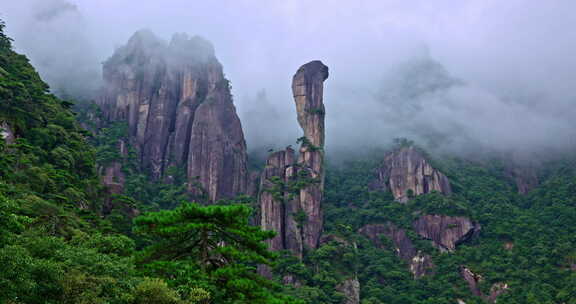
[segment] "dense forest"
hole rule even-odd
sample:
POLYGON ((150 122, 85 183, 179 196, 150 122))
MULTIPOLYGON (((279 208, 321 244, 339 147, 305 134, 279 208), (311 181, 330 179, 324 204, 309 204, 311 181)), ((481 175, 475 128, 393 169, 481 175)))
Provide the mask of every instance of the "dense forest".
MULTIPOLYGON (((367 153, 363 159, 332 162, 327 150, 325 190, 323 201, 324 225, 320 247, 304 251, 301 261, 287 251, 270 251, 266 243, 276 232, 263 230, 257 224, 260 213, 257 196, 242 195, 212 204, 201 204, 203 197, 188 194, 185 169, 175 165, 165 169, 170 181, 154 179, 139 164, 136 148, 130 145, 123 154, 117 149, 118 141, 130 143, 125 122, 106 123, 99 105, 88 101, 67 101, 53 95, 25 56, 13 51, 11 39, 4 34, 4 23, 0 23, 0 119, 4 140, 0 140, 0 303, 351 303, 342 282, 354 277, 359 285, 359 299, 362 304, 391 303, 447 304, 452 303, 495 303, 497 293, 497 303, 530 304, 576 303, 576 162, 573 157, 559 157, 540 166, 537 173, 540 185, 526 194, 520 194, 501 159, 488 157, 472 160, 449 156, 431 155, 408 140, 398 140, 386 148, 367 153), (399 203, 391 193, 370 186, 385 155, 413 146, 449 179, 452 192, 449 196, 435 191, 418 195, 407 193, 408 203, 399 203), (416 231, 414 222, 426 215, 464 218, 475 225, 476 231, 447 250, 442 250, 416 231), (370 225, 386 225, 404 233, 418 257, 430 257, 423 275, 411 273, 410 261, 402 258, 397 244, 383 234, 371 239, 365 232, 370 225), (112 191, 102 183, 102 169, 115 162, 120 163, 125 181, 121 193, 112 191), (267 278, 257 271, 259 265, 269 265, 274 276, 267 278), (471 273, 477 285, 475 292, 463 273, 471 273), (292 277, 292 283, 286 284, 285 277, 292 277)), ((264 160, 248 155, 250 170, 261 170, 264 160)), ((298 223, 306 221, 305 215, 297 214, 298 223)), ((309 176, 298 180, 310 182, 309 176)))

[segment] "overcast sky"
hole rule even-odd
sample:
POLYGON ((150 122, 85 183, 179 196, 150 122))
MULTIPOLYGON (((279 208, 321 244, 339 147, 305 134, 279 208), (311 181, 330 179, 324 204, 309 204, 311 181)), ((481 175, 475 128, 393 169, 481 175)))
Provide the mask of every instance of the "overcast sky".
MULTIPOLYGON (((69 49, 65 61, 53 64, 68 69, 100 70, 99 64, 138 29, 148 28, 167 40, 175 32, 200 35, 211 41, 232 85, 236 103, 250 146, 285 144, 299 137, 290 88, 291 77, 300 65, 318 58, 330 67, 330 78, 326 81, 325 100, 327 111, 327 144, 333 148, 389 141, 395 136, 423 137, 428 130, 444 134, 460 134, 453 144, 468 145, 467 139, 504 148, 559 147, 574 143, 576 90, 576 0, 478 0, 472 1, 458 0, 358 0, 354 1, 302 0, 216 0, 209 1, 177 0, 69 0, 78 10, 59 15, 48 22, 38 22, 38 12, 65 0, 0 0, 0 17, 7 21, 9 34, 16 39, 15 46, 36 61, 45 53, 69 49), (387 80, 401 74, 403 64, 425 57, 440 63, 449 76, 465 83, 407 101, 416 104, 420 110, 401 122, 390 122, 399 115, 380 96, 387 80), (266 89, 267 106, 258 104, 257 92, 266 89), (259 108, 278 113, 268 119, 259 108), (270 126, 262 131, 263 121, 270 126), (73 61, 76 53, 83 57, 73 61)), ((59 68, 55 75, 63 74, 59 68)))

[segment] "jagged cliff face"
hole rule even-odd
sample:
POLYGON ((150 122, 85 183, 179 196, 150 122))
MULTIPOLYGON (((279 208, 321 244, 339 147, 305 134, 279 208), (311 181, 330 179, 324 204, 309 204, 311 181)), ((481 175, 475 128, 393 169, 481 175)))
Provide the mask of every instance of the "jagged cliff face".
POLYGON ((444 252, 453 252, 458 244, 465 242, 471 238, 480 231, 480 225, 472 221, 468 218, 459 216, 458 217, 454 217, 442 215, 424 215, 415 220, 412 225, 415 231, 422 237, 426 239, 432 240, 435 247, 444 252))
POLYGON ((384 246, 381 240, 382 236, 384 236, 392 241, 395 247, 394 250, 399 257, 408 263, 410 270, 416 279, 431 273, 434 266, 431 257, 418 251, 406 234, 405 230, 397 227, 391 223, 387 223, 385 224, 370 224, 363 227, 358 232, 370 239, 376 247, 384 249, 384 246))
POLYGON ((277 231, 276 237, 269 241, 270 249, 275 250, 288 250, 301 259, 304 248, 314 249, 318 247, 323 223, 323 217, 321 203, 323 197, 324 177, 324 156, 323 152, 324 134, 323 82, 328 76, 328 68, 318 61, 314 61, 304 65, 298 70, 293 79, 292 87, 298 115, 298 120, 304 132, 304 136, 297 161, 291 148, 271 154, 260 179, 259 203, 261 212, 260 221, 262 229, 277 231))
POLYGON ((175 35, 170 43, 166 44, 147 31, 139 31, 131 38, 127 45, 117 50, 113 56, 104 63, 105 91, 99 102, 107 121, 127 121, 129 128, 130 144, 134 145, 139 153, 140 165, 156 179, 161 179, 166 169, 171 166, 186 168, 190 191, 195 194, 206 194, 209 201, 232 196, 246 190, 246 147, 241 125, 232 102, 228 82, 224 77, 222 67, 215 57, 213 48, 210 43, 198 37, 189 38, 185 35, 175 35))
POLYGON ((411 195, 415 196, 428 193, 435 191, 448 195, 452 193, 451 187, 448 178, 438 170, 432 167, 421 152, 412 146, 408 146, 395 150, 386 156, 381 167, 377 170, 377 177, 371 186, 373 189, 386 190, 391 191, 396 200, 404 203, 408 201, 411 195))

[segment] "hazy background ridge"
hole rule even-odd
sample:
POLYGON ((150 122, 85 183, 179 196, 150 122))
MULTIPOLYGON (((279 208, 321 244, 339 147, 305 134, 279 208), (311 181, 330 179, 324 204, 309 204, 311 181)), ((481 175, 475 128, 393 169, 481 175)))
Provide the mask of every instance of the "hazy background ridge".
POLYGON ((326 81, 325 98, 327 113, 327 151, 359 150, 391 141, 393 137, 406 136, 440 150, 455 152, 492 150, 522 152, 538 152, 571 149, 575 146, 576 120, 576 33, 575 2, 558 0, 462 1, 314 1, 294 0, 278 1, 234 0, 193 2, 182 0, 152 1, 105 0, 6 0, 0 3, 0 17, 8 23, 7 31, 15 40, 16 49, 28 55, 55 92, 62 94, 92 96, 99 85, 101 64, 138 29, 148 28, 167 40, 175 31, 200 35, 211 41, 228 77, 232 82, 236 105, 242 121, 250 150, 262 151, 291 144, 300 136, 290 89, 291 77, 300 65, 314 59, 323 60, 330 68, 330 78, 326 81))

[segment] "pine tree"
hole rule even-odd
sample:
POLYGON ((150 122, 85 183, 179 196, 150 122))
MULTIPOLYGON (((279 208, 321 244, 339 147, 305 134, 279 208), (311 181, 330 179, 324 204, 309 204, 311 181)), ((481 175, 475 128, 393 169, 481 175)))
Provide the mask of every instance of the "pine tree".
POLYGON ((269 251, 263 241, 274 236, 274 232, 262 230, 258 227, 248 225, 251 209, 243 205, 220 205, 202 206, 195 203, 187 203, 173 210, 150 213, 135 219, 135 232, 151 238, 154 244, 144 249, 140 257, 141 266, 154 274, 170 278, 172 285, 181 290, 187 286, 199 286, 210 291, 212 298, 218 303, 293 303, 290 299, 272 294, 278 286, 255 273, 255 264, 269 264, 276 255, 269 251))

